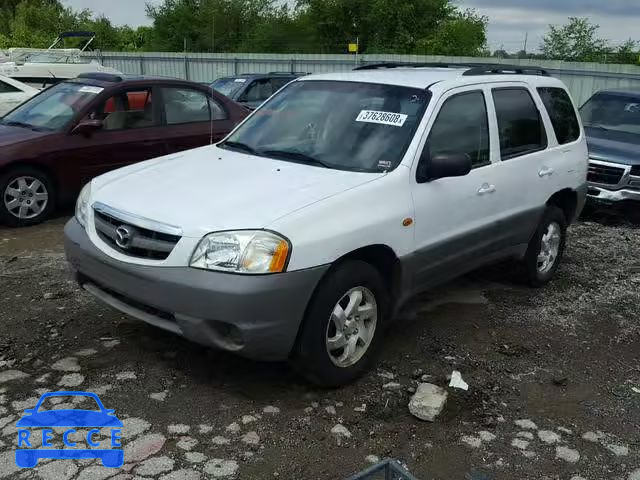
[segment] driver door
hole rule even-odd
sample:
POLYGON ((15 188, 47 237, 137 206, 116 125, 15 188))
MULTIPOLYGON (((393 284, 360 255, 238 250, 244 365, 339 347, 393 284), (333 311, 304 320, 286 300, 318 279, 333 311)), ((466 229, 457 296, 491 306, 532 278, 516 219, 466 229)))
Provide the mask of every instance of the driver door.
POLYGON ((151 87, 136 87, 119 91, 93 109, 86 118, 103 120, 103 128, 87 134, 69 133, 69 147, 65 154, 80 174, 81 183, 85 183, 96 176, 118 168, 166 154, 165 133, 160 117, 160 109, 154 100, 157 96, 156 89, 151 87))

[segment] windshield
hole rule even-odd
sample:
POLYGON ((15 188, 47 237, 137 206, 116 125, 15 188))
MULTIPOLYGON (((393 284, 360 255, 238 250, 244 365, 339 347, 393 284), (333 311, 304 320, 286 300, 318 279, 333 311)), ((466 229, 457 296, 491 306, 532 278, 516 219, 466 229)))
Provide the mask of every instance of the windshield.
POLYGON ((638 135, 640 135, 640 96, 635 97, 616 94, 608 94, 604 93, 595 95, 580 109, 583 121, 586 127, 592 127, 638 135))
POLYGON ((392 170, 400 163, 419 123, 430 96, 425 90, 388 85, 348 82, 311 80, 292 83, 269 101, 241 126, 222 146, 246 151, 257 155, 345 170, 376 172, 392 170))
POLYGON ((230 77, 228 78, 222 78, 217 80, 211 84, 211 87, 220 93, 230 98, 231 98, 247 83, 247 78, 241 77, 230 77))
POLYGON ((0 122, 6 125, 21 126, 38 130, 51 131, 58 131, 64 129, 71 121, 78 112, 103 90, 101 87, 72 83, 63 82, 49 88, 27 101, 5 116, 0 122))

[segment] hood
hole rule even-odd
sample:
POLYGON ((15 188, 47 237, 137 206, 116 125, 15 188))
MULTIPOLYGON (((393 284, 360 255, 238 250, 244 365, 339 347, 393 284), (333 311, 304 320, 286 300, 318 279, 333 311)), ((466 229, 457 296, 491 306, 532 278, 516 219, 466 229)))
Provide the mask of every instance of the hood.
POLYGON ((586 127, 589 156, 594 159, 599 160, 627 165, 640 165, 640 135, 637 135, 621 132, 608 131, 586 127))
POLYGON ((182 228, 185 236, 196 237, 215 231, 237 229, 258 229, 267 227, 276 220, 292 212, 329 197, 382 177, 381 173, 348 172, 248 155, 210 146, 175 155, 145 162, 94 180, 91 199, 132 214, 182 228))
POLYGON ((38 132, 27 128, 7 126, 8 125, 0 125, 0 148, 12 146, 24 142, 31 141, 35 139, 49 134, 51 132, 38 132))

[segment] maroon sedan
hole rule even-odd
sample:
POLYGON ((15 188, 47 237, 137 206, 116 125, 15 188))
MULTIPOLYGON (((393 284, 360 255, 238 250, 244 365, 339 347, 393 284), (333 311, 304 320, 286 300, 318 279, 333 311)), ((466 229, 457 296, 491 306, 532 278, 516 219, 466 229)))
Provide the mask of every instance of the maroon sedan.
POLYGON ((86 74, 78 78, 60 83, 38 94, 0 119, 0 223, 15 226, 31 225, 41 222, 59 205, 72 202, 82 186, 92 178, 108 171, 144 160, 218 142, 248 114, 248 110, 206 86, 183 80, 99 74, 86 74))

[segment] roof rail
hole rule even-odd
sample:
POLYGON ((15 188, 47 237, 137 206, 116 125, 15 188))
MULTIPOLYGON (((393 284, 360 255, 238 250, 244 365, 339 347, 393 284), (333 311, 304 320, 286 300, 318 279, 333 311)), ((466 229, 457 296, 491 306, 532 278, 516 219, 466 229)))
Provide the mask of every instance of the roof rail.
POLYGON ((463 73, 464 76, 487 75, 515 74, 520 75, 533 75, 550 76, 548 71, 540 67, 525 65, 492 64, 491 64, 468 64, 471 68, 463 73))
POLYGON ((470 65, 459 63, 429 62, 383 62, 377 63, 369 64, 354 68, 355 71, 364 70, 371 70, 384 69, 409 67, 410 68, 424 68, 428 67, 437 68, 458 68, 467 67, 470 65))
POLYGON ((433 62, 384 62, 360 66, 353 70, 370 70, 400 68, 423 68, 427 67, 436 68, 469 68, 462 74, 466 76, 500 74, 507 74, 536 75, 549 76, 548 71, 540 67, 525 65, 492 64, 480 63, 455 63, 433 62))

